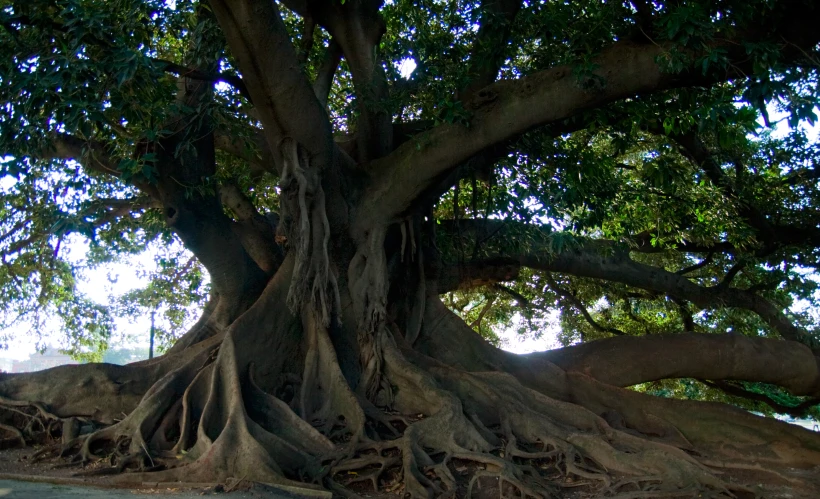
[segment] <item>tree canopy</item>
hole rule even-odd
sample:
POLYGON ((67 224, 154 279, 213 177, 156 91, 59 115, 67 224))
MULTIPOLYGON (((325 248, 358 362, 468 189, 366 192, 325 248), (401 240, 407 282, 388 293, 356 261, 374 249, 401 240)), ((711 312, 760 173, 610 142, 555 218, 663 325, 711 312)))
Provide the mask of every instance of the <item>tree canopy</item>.
MULTIPOLYGON (((396 459, 369 463, 358 442, 386 451, 385 432, 412 441, 417 422, 390 418, 411 408, 430 422, 460 400, 443 465, 420 449, 436 448, 431 436, 400 447, 403 489, 412 495, 465 492, 467 486, 444 470, 450 459, 472 460, 492 468, 523 497, 545 494, 551 480, 465 453, 504 447, 522 462, 569 455, 560 472, 584 478, 614 473, 661 475, 675 491, 721 487, 693 467, 674 480, 665 467, 647 471, 651 457, 626 465, 587 440, 504 416, 485 417, 486 406, 463 390, 485 390, 497 402, 520 392, 519 413, 525 414, 525 390, 573 404, 608 423, 585 424, 653 436, 686 451, 713 444, 692 423, 690 427, 653 398, 630 399, 621 388, 670 397, 728 402, 759 413, 820 417, 820 279, 820 144, 815 127, 820 99, 820 9, 810 0, 632 1, 405 0, 158 1, 34 0, 0 2, 0 329, 58 319, 74 354, 99 359, 112 334, 113 317, 162 311, 168 355, 146 367, 152 373, 112 407, 132 415, 114 430, 85 440, 81 455, 89 459, 92 440, 127 437, 140 457, 192 450, 191 458, 221 452, 213 441, 235 423, 228 407, 261 397, 247 418, 284 441, 266 418, 277 416, 312 438, 309 447, 286 452, 251 430, 271 465, 259 481, 307 480, 339 493, 356 489, 339 474, 380 463, 372 485, 382 490, 396 459), (147 288, 126 293, 116 303, 98 304, 78 291, 77 281, 85 268, 131 258, 149 248, 163 248, 147 288), (501 331, 536 337, 556 327, 563 349, 518 358, 498 353, 501 331), (570 390, 529 373, 584 373, 570 390), (203 398, 179 408, 148 399, 172 394, 203 398), (505 380, 464 373, 506 372, 518 384, 501 395, 505 380), (590 393, 621 393, 629 407, 610 405, 590 393), (288 357, 259 366, 262 344, 288 357), (201 305, 202 316, 186 333, 186 309, 201 305), (84 258, 67 253, 66 245, 88 246, 84 258), (239 396, 212 387, 244 386, 239 396), (449 394, 432 403, 433 384, 449 394), (146 436, 146 419, 164 432, 146 436), (178 433, 167 430, 179 413, 178 433), (439 469, 425 478, 417 468, 439 469)), ((0 380, 2 396, 29 400, 34 377, 0 380)), ((795 433, 801 446, 799 464, 818 464, 820 443, 795 433)), ((241 472, 215 459, 203 476, 220 478, 241 472)), ((78 405, 46 400, 59 417, 73 416, 78 405)), ((633 446, 605 431, 613 449, 633 446)), ((135 376, 106 368, 100 379, 135 376)), ((95 408, 94 418, 111 423, 109 413, 95 408)))

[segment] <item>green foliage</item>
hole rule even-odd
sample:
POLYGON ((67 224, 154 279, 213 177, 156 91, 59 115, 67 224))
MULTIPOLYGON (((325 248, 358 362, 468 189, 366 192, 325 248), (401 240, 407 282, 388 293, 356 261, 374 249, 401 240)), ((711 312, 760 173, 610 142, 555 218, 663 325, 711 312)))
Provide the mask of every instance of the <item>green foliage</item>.
MULTIPOLYGON (((635 261, 685 275, 698 286, 719 286, 733 267, 740 270, 728 286, 752 291, 790 313, 790 319, 807 332, 818 334, 818 242, 802 235, 818 228, 820 146, 805 127, 816 123, 820 89, 817 48, 804 54, 799 64, 784 64, 782 39, 730 45, 719 43, 779 15, 780 1, 647 2, 651 23, 629 2, 525 2, 507 38, 490 40, 506 50, 499 77, 512 79, 568 64, 575 83, 592 95, 609 84, 594 61, 602 49, 618 41, 659 45, 663 69, 684 79, 734 72, 745 75, 711 87, 691 86, 628 98, 516 136, 492 169, 471 163, 460 166, 460 180, 437 201, 433 214, 436 219, 522 222, 491 237, 440 236, 436 244, 444 262, 466 264, 500 253, 541 252, 546 259, 602 238, 620 249, 630 248, 635 261), (718 183, 680 146, 680 138, 695 135, 716 161, 718 183), (760 213, 770 226, 791 228, 791 239, 777 231, 773 238, 750 222, 750 212, 760 213), (743 68, 730 67, 728 55, 738 50, 749 59, 743 68), (773 131, 781 116, 788 133, 773 131)), ((207 295, 207 279, 198 263, 180 249, 159 212, 133 184, 152 186, 157 180, 159 154, 189 158, 201 131, 218 130, 241 154, 217 152, 215 172, 179 184, 190 200, 215 193, 221 184, 236 184, 262 213, 278 209, 275 177, 261 174, 249 159, 262 157, 255 140, 260 125, 248 100, 229 84, 212 85, 213 98, 196 104, 177 99, 177 75, 167 70, 167 61, 236 77, 236 64, 204 2, 147 0, 0 0, 0 152, 0 270, 0 331, 27 327, 39 335, 55 317, 68 338, 66 349, 79 358, 97 359, 112 338, 116 317, 135 318, 157 313, 161 349, 169 345, 207 295), (163 248, 152 268, 142 269, 147 287, 117 293, 113 304, 95 304, 76 288, 83 273, 111 262, 126 261, 155 246, 163 248), (84 168, 73 162, 47 158, 64 133, 95 144, 112 159, 109 165, 90 158, 84 168), (68 254, 66 246, 87 245, 85 256, 68 254), (159 143, 174 143, 173 150, 161 151, 159 143)), ((752 312, 715 305, 707 310, 618 283, 523 269, 514 281, 449 293, 445 301, 481 334, 497 344, 505 330, 537 336, 556 326, 565 345, 621 334, 638 335, 676 332, 690 326, 697 331, 774 337, 771 327, 752 312)), ((382 7, 386 30, 374 57, 381 62, 391 94, 384 102, 368 104, 391 115, 393 120, 425 127, 456 123, 468 131, 477 111, 460 96, 476 69, 471 60, 481 23, 492 24, 480 1, 398 0, 382 7), (412 62, 413 73, 401 75, 400 66, 412 62)), ((355 133, 360 111, 349 66, 341 61, 328 101, 328 112, 337 140, 347 143, 355 133)), ((282 18, 301 56, 302 72, 314 80, 329 51, 330 34, 318 27, 310 40, 302 40, 306 21, 281 4, 282 18)), ((669 381, 664 386, 669 395, 706 398, 718 395, 697 383, 669 381)))
MULTIPOLYGON (((114 319, 126 309, 92 302, 76 288, 84 272, 143 252, 152 241, 172 241, 161 215, 151 208, 147 198, 133 187, 131 181, 155 181, 154 154, 133 155, 137 142, 153 142, 172 132, 160 128, 167 118, 180 110, 175 98, 175 78, 164 70, 163 60, 177 60, 185 52, 185 40, 175 34, 185 32, 192 37, 202 37, 202 24, 197 21, 190 4, 171 5, 162 1, 120 1, 112 2, 62 0, 52 2, 0 3, 0 45, 3 53, 0 68, 0 150, 13 154, 0 158, 0 297, 0 331, 31 330, 37 339, 55 327, 54 318, 67 339, 63 349, 80 360, 99 360, 114 332, 114 319), (34 159, 53 146, 53 139, 63 133, 95 141, 118 162, 113 165, 120 179, 103 174, 108 167, 82 168, 74 162, 34 159), (86 256, 71 254, 70 248, 88 247, 86 256)), ((178 295, 176 288, 156 290, 159 301, 168 307, 168 334, 177 333, 184 317, 179 312, 192 292, 200 302, 204 289, 200 270, 195 281, 199 289, 178 295)))
MULTIPOLYGON (((146 287, 128 291, 117 297, 116 308, 119 315, 136 319, 154 314, 155 339, 156 351, 161 353, 168 349, 173 343, 193 322, 201 312, 201 307, 207 298, 206 276, 201 265, 181 245, 170 245, 156 251, 154 260, 155 268, 140 271, 140 276, 149 281, 146 287)), ((148 337, 148 331, 144 332, 143 341, 148 337)))
MULTIPOLYGON (((633 388, 638 391, 654 395, 672 398, 700 400, 729 403, 757 413, 772 416, 778 414, 771 405, 761 400, 755 400, 745 397, 731 395, 700 380, 686 379, 678 380, 674 379, 644 383, 633 388)), ((730 386, 761 396, 784 408, 790 408, 793 412, 792 417, 803 418, 810 418, 820 422, 820 405, 808 406, 803 409, 797 409, 810 399, 803 397, 796 397, 779 387, 763 383, 743 382, 732 382, 730 386)))

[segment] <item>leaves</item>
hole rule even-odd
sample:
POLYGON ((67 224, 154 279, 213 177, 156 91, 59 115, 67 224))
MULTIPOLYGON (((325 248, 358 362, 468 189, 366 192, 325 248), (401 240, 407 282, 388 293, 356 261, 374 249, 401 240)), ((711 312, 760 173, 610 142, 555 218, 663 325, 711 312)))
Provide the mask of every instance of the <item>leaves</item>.
MULTIPOLYGON (((782 2, 726 0, 719 2, 650 2, 649 12, 637 12, 629 2, 574 1, 524 3, 506 39, 492 38, 493 52, 502 55, 498 79, 515 79, 566 64, 573 70, 568 82, 593 96, 609 84, 593 58, 616 41, 660 46, 663 69, 680 77, 680 88, 630 97, 597 109, 579 109, 566 121, 532 129, 500 146, 489 165, 475 160, 460 166, 433 207, 433 218, 521 222, 494 234, 439 234, 436 248, 444 263, 468 265, 500 253, 536 251, 549 259, 592 241, 607 240, 609 251, 631 249, 634 261, 681 274, 698 286, 717 286, 742 263, 729 285, 770 301, 806 331, 817 335, 818 200, 817 168, 820 146, 806 127, 816 124, 820 89, 817 47, 785 59, 796 50, 780 37, 744 36, 782 22, 782 2), (711 171, 680 142, 694 134, 713 161, 711 171), (719 85, 700 86, 715 75, 739 75, 719 85)), ((238 76, 237 66, 217 25, 201 12, 199 2, 64 0, 33 0, 0 5, 0 210, 0 328, 29 323, 38 328, 56 317, 65 328, 71 352, 91 358, 108 345, 114 316, 137 318, 158 311, 162 344, 169 344, 207 293, 207 276, 190 254, 181 251, 149 193, 162 178, 171 178, 187 203, 214 197, 222 183, 235 184, 261 212, 278 210, 279 194, 260 136, 259 110, 229 84, 180 78, 189 67, 207 75, 238 76), (92 303, 76 286, 84 271, 107 262, 128 260, 148 248, 163 248, 155 262, 142 270, 147 286, 122 293, 113 307, 92 303), (214 130, 235 149, 215 152, 213 168, 188 174, 185 166, 202 160, 214 130), (88 145, 72 160, 54 152, 62 135, 88 145), (203 84, 205 99, 181 99, 180 84, 203 84), (67 246, 88 245, 85 258, 69 258, 67 246), (163 177, 162 165, 170 160, 178 168, 163 177)), ((616 283, 522 269, 515 280, 450 293, 446 302, 480 333, 497 343, 505 330, 536 336, 555 326, 562 344, 594 340, 618 331, 635 335, 694 330, 751 335, 774 335, 772 327, 751 312, 715 305, 701 310, 670 296, 616 283)), ((397 129, 423 130, 443 124, 460 124, 459 133, 475 133, 469 124, 496 101, 464 102, 463 93, 483 61, 469 60, 480 43, 479 29, 494 22, 476 2, 401 0, 384 4, 381 13, 387 30, 372 56, 384 72, 390 96, 367 106, 390 116, 397 129), (399 68, 412 61, 416 70, 404 75, 399 68)), ((336 72, 326 110, 341 149, 353 147, 361 107, 346 56, 336 72)), ((296 69, 314 81, 328 54, 331 34, 317 27, 311 44, 300 44, 304 20, 281 4, 284 26, 306 53, 296 69)), ((667 389, 693 397, 712 397, 703 387, 678 385, 667 389)), ((395 135, 423 151, 425 138, 395 135)))

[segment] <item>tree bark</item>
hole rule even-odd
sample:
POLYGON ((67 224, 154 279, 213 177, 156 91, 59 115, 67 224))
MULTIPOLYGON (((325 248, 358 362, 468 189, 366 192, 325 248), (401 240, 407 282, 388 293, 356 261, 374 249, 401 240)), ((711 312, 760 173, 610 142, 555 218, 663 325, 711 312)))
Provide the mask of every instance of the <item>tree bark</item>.
POLYGON ((614 337, 562 349, 524 356, 525 359, 537 357, 553 363, 565 370, 581 372, 610 385, 626 387, 646 382, 674 378, 690 378, 712 380, 739 380, 764 382, 784 387, 796 395, 820 396, 820 360, 806 347, 795 342, 731 335, 707 334, 675 334, 643 337, 614 337))
MULTIPOLYGON (((42 373, 0 376, 0 411, 39 421, 43 430, 80 416, 108 425, 43 450, 58 455, 74 453, 83 463, 105 457, 112 459, 120 482, 222 482, 239 479, 352 496, 358 480, 384 490, 386 478, 401 476, 402 493, 412 498, 467 496, 488 489, 502 497, 547 497, 579 482, 592 494, 636 497, 718 495, 748 490, 717 471, 733 467, 770 471, 793 484, 793 469, 820 465, 820 435, 719 404, 663 399, 624 389, 632 384, 678 376, 775 383, 797 394, 820 394, 820 371, 815 353, 798 342, 695 334, 642 338, 624 337, 522 357, 493 348, 440 301, 441 291, 515 277, 521 266, 619 282, 672 296, 704 308, 718 304, 754 310, 786 339, 805 341, 805 334, 771 303, 748 290, 698 286, 684 275, 638 263, 614 243, 582 244, 550 253, 547 233, 529 250, 508 251, 500 244, 491 259, 451 268, 441 264, 420 197, 447 183, 454 168, 483 151, 490 167, 498 146, 532 128, 565 120, 581 111, 635 95, 684 85, 711 84, 739 75, 750 64, 744 48, 733 39, 715 39, 715 48, 727 49, 731 69, 724 74, 668 73, 657 62, 667 47, 619 40, 593 60, 605 85, 580 85, 568 65, 478 88, 496 77, 504 47, 493 47, 486 69, 471 61, 477 77, 466 90, 471 125, 441 124, 394 148, 391 115, 379 106, 387 91, 375 51, 383 30, 377 1, 287 2, 333 33, 352 71, 361 110, 357 164, 334 144, 321 83, 317 92, 307 80, 275 1, 210 1, 264 129, 266 168, 280 173, 280 214, 267 219, 228 181, 215 193, 200 187, 216 173, 215 145, 239 152, 229 140, 217 140, 206 118, 193 128, 192 152, 176 155, 177 136, 160 143, 158 180, 144 187, 162 206, 165 221, 208 269, 213 287, 209 304, 199 321, 166 356, 128 366, 93 365, 60 367, 42 373)), ((787 55, 817 44, 816 7, 802 6, 789 33, 787 55)), ((498 30, 483 22, 478 39, 503 39, 521 4, 501 1, 484 5, 506 19, 498 30)), ((502 233, 501 221, 459 225, 483 244, 502 233)), ((72 141, 58 141, 55 154, 84 156, 86 163, 109 169, 72 141)), ((209 86, 183 81, 181 101, 207 99, 209 86)), ((762 33, 740 33, 753 42, 762 33)), ((473 57, 484 57, 479 43, 473 57)))

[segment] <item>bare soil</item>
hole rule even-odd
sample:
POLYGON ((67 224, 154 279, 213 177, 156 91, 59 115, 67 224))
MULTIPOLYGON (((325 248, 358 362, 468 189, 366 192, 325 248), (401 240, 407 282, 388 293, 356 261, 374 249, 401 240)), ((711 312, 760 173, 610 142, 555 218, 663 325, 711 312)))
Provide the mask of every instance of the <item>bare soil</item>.
POLYGON ((0 489, 9 493, 9 497, 34 498, 38 497, 61 498, 82 497, 76 493, 85 489, 86 493, 100 488, 105 492, 98 497, 112 498, 119 497, 116 491, 121 491, 123 497, 138 497, 155 495, 172 496, 178 499, 186 499, 201 496, 230 494, 231 498, 292 499, 318 496, 299 494, 259 484, 254 484, 238 480, 225 484, 189 483, 168 483, 144 482, 140 485, 123 486, 114 481, 114 475, 82 476, 91 473, 98 473, 111 466, 102 460, 82 466, 73 462, 66 458, 56 458, 32 462, 31 457, 40 447, 0 449, 0 482, 4 482, 0 489), (46 489, 34 484, 51 484, 60 486, 46 489))
MULTIPOLYGON (((129 485, 125 487, 116 483, 113 475, 84 476, 90 473, 102 473, 111 465, 102 460, 83 466, 72 462, 66 458, 55 458, 33 462, 30 457, 39 449, 35 447, 0 449, 0 481, 14 480, 15 485, 12 497, 43 497, 43 493, 49 497, 74 497, 78 490, 108 489, 106 497, 114 497, 114 489, 129 495, 122 497, 138 497, 142 495, 164 495, 185 499, 189 497, 228 494, 232 497, 276 499, 315 497, 237 480, 226 484, 145 482, 140 485, 129 485), (26 485, 21 482, 59 485, 44 492, 34 485, 26 485)), ((753 490, 754 494, 739 494, 738 498, 793 499, 816 499, 816 491, 820 489, 820 467, 810 470, 790 469, 776 473, 761 469, 744 469, 725 472, 722 478, 731 483, 741 483, 753 490)), ((360 482, 349 488, 363 497, 378 499, 392 499, 404 497, 399 477, 392 492, 374 492, 370 483, 360 482)), ((565 483, 565 489, 561 497, 577 499, 589 499, 601 496, 584 481, 570 482, 565 483)), ((480 497, 508 497, 507 493, 499 491, 497 479, 489 477, 480 481, 480 497)), ((477 470, 456 466, 453 470, 456 476, 468 477, 477 470)), ((459 489, 452 497, 462 497, 464 491, 459 489)))

